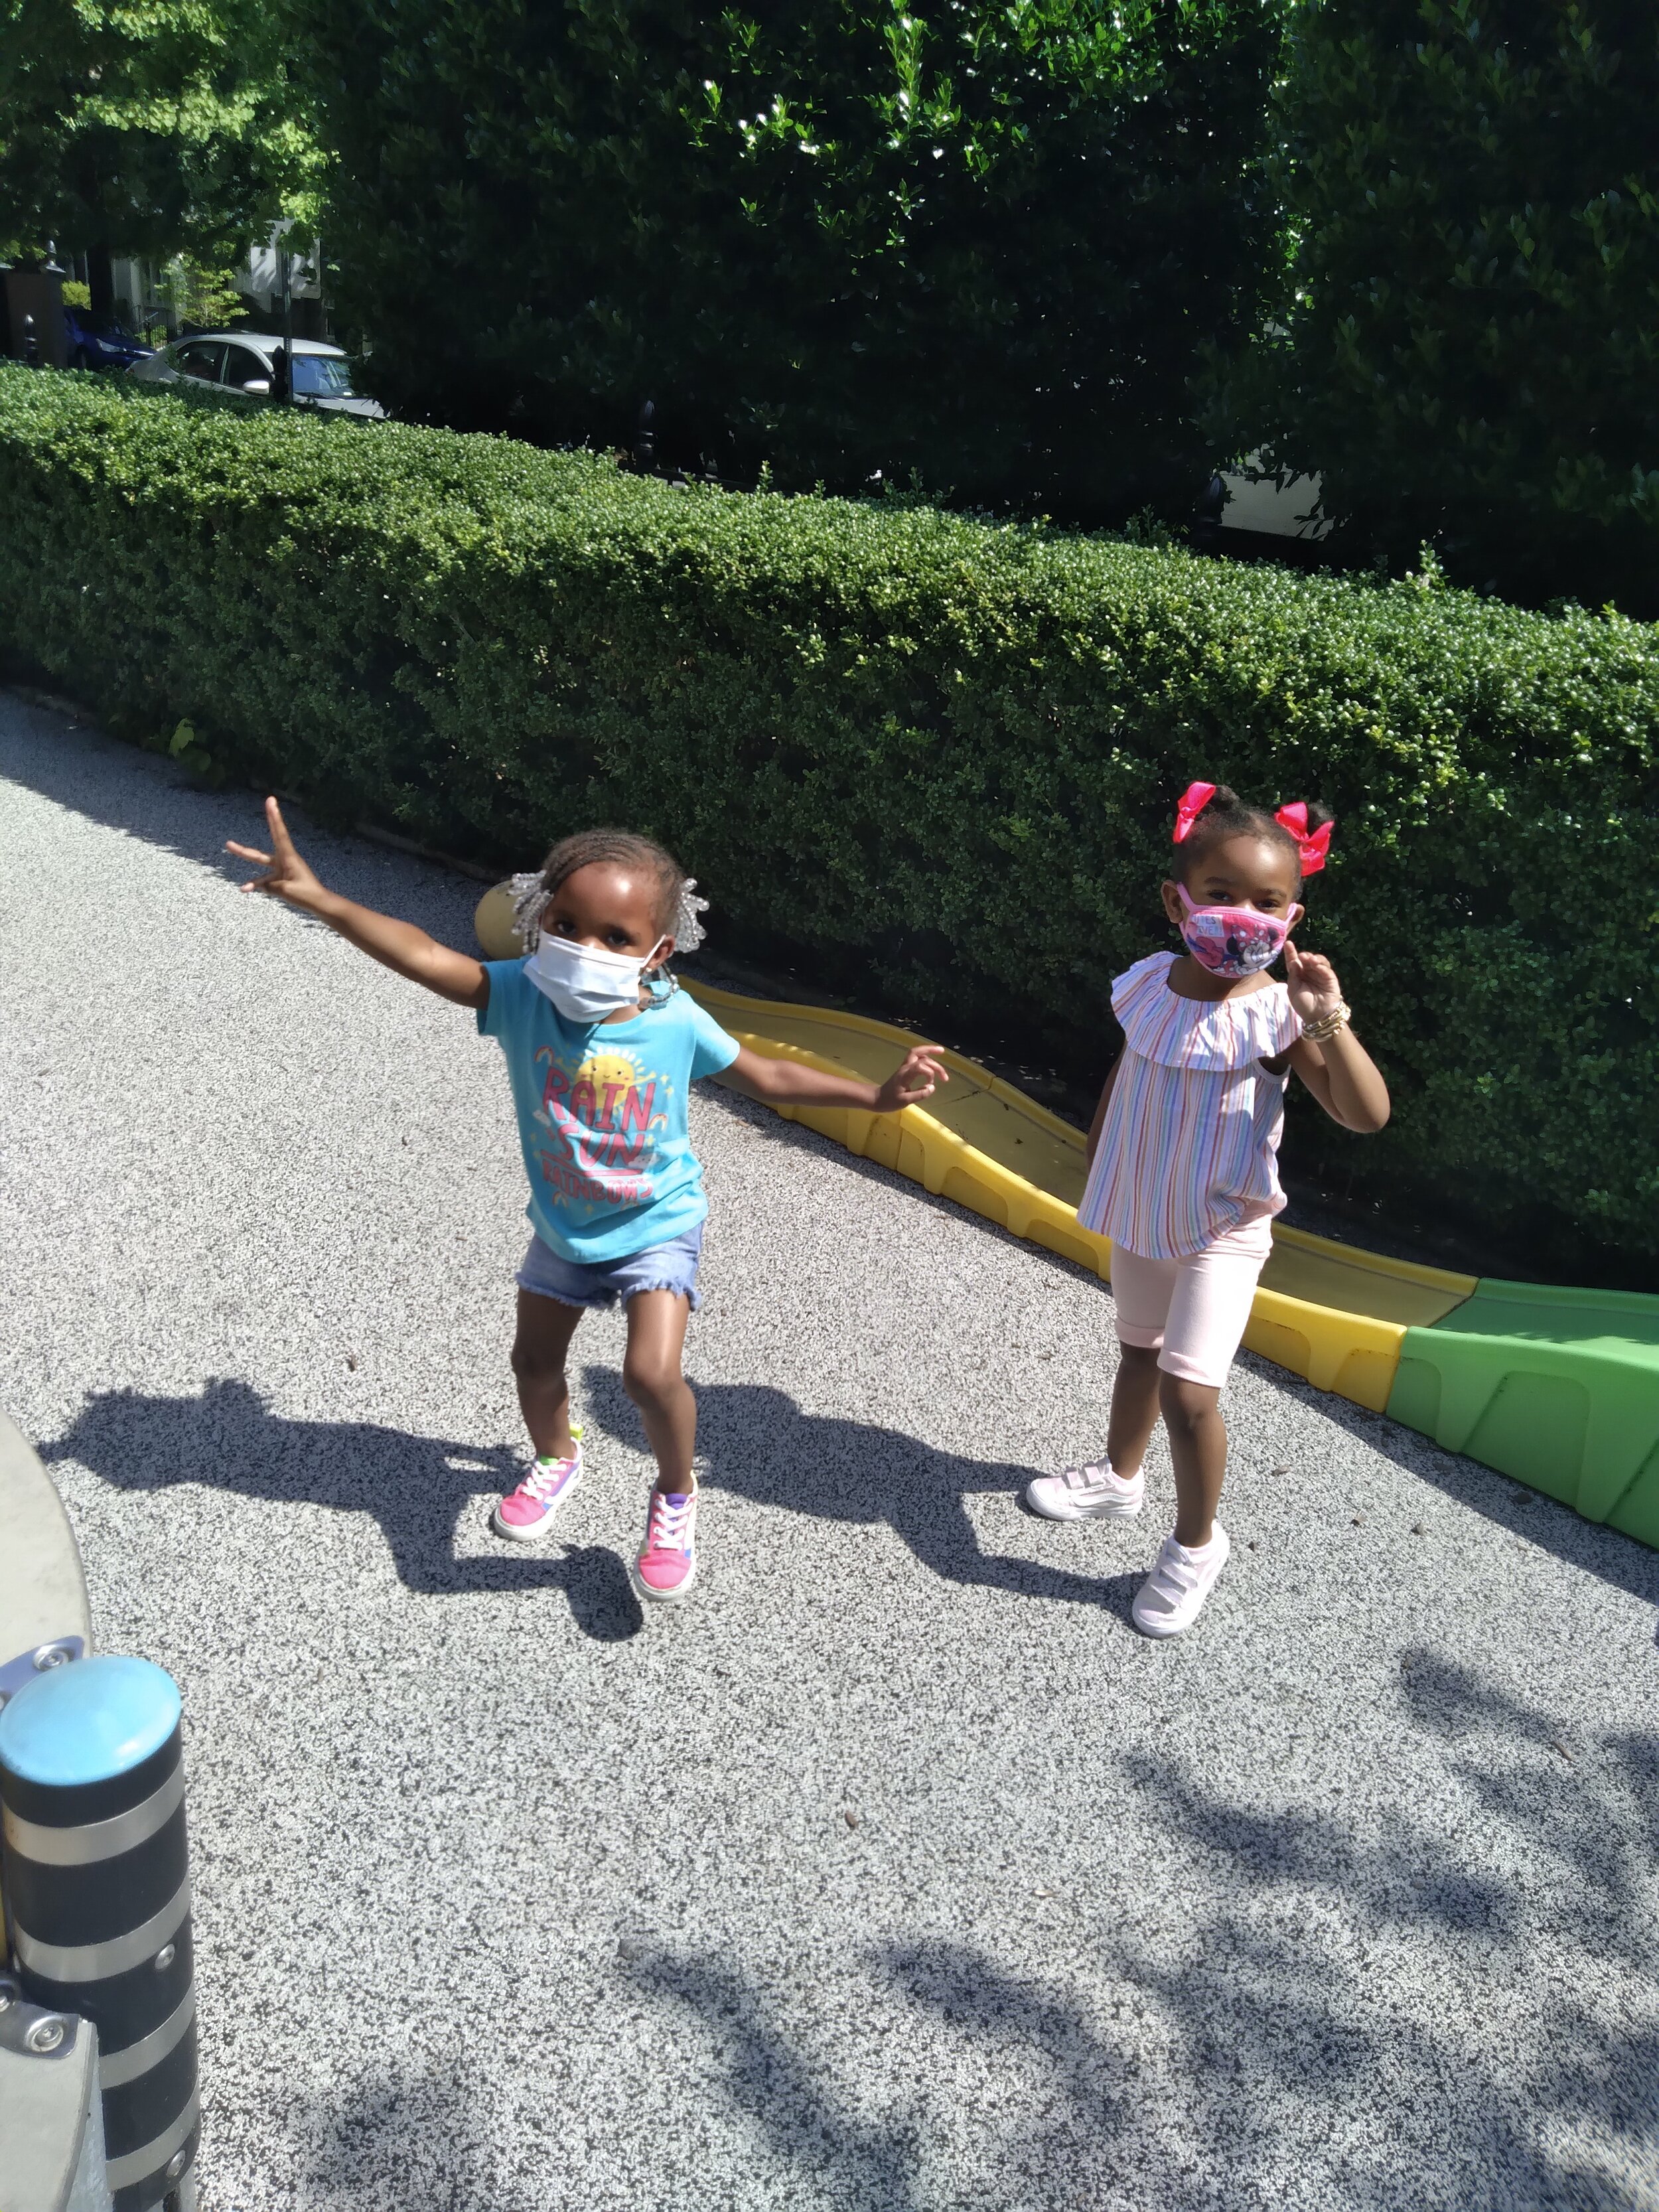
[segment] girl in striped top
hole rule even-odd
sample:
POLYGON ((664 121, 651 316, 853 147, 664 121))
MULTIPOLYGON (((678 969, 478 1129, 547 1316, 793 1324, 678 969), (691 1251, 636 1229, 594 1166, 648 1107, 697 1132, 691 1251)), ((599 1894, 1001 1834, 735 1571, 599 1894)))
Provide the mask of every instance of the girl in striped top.
POLYGON ((1176 1522, 1133 1608, 1136 1626, 1154 1638, 1178 1634, 1192 1624, 1226 1560, 1230 1540, 1214 1516, 1225 1468, 1226 1432, 1218 1405, 1270 1246, 1270 1221, 1285 1203, 1276 1171, 1285 1089, 1292 1068, 1332 1118, 1352 1131, 1372 1133, 1386 1123, 1390 1103, 1381 1074, 1357 1039, 1331 963, 1291 943, 1304 877, 1324 867, 1331 817, 1299 802, 1272 814, 1248 806, 1227 787, 1194 782, 1177 810, 1174 874, 1162 887, 1163 908, 1188 949, 1151 955, 1115 979, 1111 1002, 1126 1038, 1095 1114, 1080 1223, 1112 1240, 1112 1284, 1121 1353, 1103 1460, 1030 1485, 1027 1502, 1047 1518, 1133 1518, 1145 1499, 1141 1461, 1160 1411, 1169 1434, 1177 1497, 1176 1522), (1283 951, 1287 980, 1273 981, 1266 971, 1283 951))

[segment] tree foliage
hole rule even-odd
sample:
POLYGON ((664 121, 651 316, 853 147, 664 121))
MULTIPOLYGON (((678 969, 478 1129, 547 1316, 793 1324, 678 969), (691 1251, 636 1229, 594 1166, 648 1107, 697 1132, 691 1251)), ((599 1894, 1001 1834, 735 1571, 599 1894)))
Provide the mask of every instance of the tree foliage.
POLYGON ((0 250, 13 255, 92 249, 161 259, 186 250, 208 264, 221 264, 264 231, 278 215, 312 215, 322 165, 303 101, 288 71, 278 16, 258 0, 0 0, 0 250))
POLYGON ((1353 545, 1407 556, 1432 534, 1455 575, 1530 597, 1567 592, 1659 613, 1659 12, 1650 0, 1305 0, 1294 23, 1282 111, 1285 187, 1296 246, 1284 337, 1263 341, 1226 385, 1218 421, 1241 450, 1261 441, 1274 464, 1323 471, 1323 499, 1353 545))
POLYGON ((330 222, 343 304, 376 343, 373 375, 396 406, 455 424, 631 444, 640 403, 656 402, 669 453, 746 471, 766 460, 781 484, 858 483, 880 471, 975 500, 1037 501, 1073 514, 1191 500, 1207 465, 1188 387, 1203 341, 1224 348, 1255 317, 1273 223, 1261 187, 1267 95, 1278 50, 1279 0, 832 0, 700 9, 687 0, 578 0, 538 9, 513 0, 315 0, 310 33, 319 96, 340 162, 330 222))

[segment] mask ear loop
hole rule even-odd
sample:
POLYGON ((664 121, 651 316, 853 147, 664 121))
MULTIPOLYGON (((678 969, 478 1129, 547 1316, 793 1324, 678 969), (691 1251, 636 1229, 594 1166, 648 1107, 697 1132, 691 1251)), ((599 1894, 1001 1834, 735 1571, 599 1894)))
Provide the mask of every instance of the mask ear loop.
POLYGON ((641 985, 646 995, 646 1002, 641 1011, 647 1012, 659 1010, 665 1006, 678 992, 681 988, 678 978, 665 964, 642 973, 641 985))

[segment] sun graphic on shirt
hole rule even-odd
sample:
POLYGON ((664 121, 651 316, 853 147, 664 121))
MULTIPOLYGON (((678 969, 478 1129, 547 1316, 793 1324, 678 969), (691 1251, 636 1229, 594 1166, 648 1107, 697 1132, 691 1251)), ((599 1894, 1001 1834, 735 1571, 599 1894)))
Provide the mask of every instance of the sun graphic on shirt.
POLYGON ((641 1128, 661 1095, 660 1078, 647 1073, 645 1054, 628 1048, 592 1049, 584 1059, 574 1076, 568 1096, 569 1109, 578 1121, 593 1129, 641 1128))
POLYGON ((626 1094, 638 1085, 643 1071, 643 1056, 636 1050, 614 1049, 590 1052, 576 1072, 574 1082, 589 1081, 594 1087, 596 1096, 602 1100, 609 1088, 626 1094))

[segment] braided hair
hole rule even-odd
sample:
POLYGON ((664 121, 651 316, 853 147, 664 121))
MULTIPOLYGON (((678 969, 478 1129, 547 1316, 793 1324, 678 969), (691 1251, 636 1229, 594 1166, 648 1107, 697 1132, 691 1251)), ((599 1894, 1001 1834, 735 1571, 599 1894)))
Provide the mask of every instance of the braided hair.
POLYGON ((533 952, 539 940, 543 913, 560 888, 576 871, 594 864, 617 865, 638 872, 652 881, 657 892, 653 917, 661 933, 673 935, 677 950, 690 952, 706 935, 698 917, 709 902, 696 895, 696 881, 684 876, 674 858, 659 844, 635 834, 607 827, 577 833, 556 842, 539 871, 513 877, 514 921, 526 953, 533 952))
MULTIPOLYGON (((1193 819, 1183 840, 1176 845, 1171 872, 1176 881, 1189 883, 1206 852, 1221 841, 1245 834, 1284 848, 1296 865, 1298 890, 1303 879, 1302 849, 1296 836, 1271 811, 1249 805, 1228 786, 1217 786, 1193 819)), ((1305 810, 1310 835, 1334 818, 1330 811, 1317 802, 1309 802, 1305 810)))

